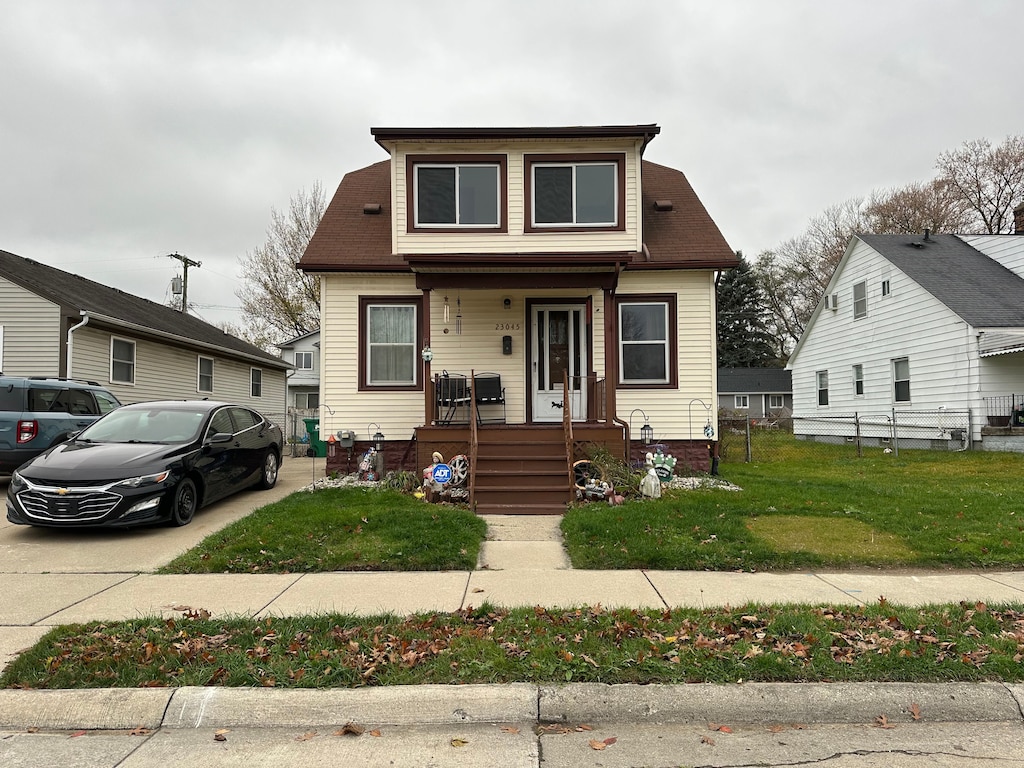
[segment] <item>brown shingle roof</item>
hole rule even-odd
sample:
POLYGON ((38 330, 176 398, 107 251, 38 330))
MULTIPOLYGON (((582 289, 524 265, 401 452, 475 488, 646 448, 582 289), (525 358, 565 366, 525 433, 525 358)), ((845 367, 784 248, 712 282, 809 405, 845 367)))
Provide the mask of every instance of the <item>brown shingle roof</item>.
MULTIPOLYGON (((347 174, 343 178, 299 264, 300 268, 311 271, 410 271, 404 256, 392 252, 391 223, 390 159, 347 174), (374 215, 363 213, 366 204, 381 204, 381 213, 374 215)), ((729 268, 736 265, 736 257, 682 172, 642 160, 642 193, 644 240, 648 253, 634 253, 628 268, 729 268), (672 202, 672 210, 655 210, 655 200, 672 202)))

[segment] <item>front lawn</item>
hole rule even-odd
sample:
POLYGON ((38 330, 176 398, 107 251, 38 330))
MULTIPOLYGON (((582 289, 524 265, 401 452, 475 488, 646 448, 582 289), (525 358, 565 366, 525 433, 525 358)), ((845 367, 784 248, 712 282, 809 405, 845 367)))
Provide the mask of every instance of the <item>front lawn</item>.
POLYGON ((859 459, 847 448, 790 440, 784 462, 721 464, 721 477, 740 487, 740 492, 709 488, 668 491, 660 500, 630 501, 618 508, 598 503, 581 505, 567 512, 562 527, 573 567, 584 569, 666 569, 753 570, 834 567, 1016 567, 1024 564, 1024 456, 1011 453, 903 451, 898 455, 879 453, 859 459))
POLYGON ((910 608, 881 604, 865 607, 815 607, 748 605, 733 609, 603 610, 598 606, 552 610, 540 608, 496 609, 489 607, 452 613, 426 613, 408 617, 329 615, 311 617, 211 619, 201 611, 179 619, 148 618, 57 627, 12 662, 0 678, 0 687, 59 688, 189 686, 328 688, 431 683, 577 682, 632 683, 863 681, 1021 681, 1024 677, 1024 606, 951 605, 910 608))
POLYGON ((170 562, 159 573, 278 573, 358 570, 429 571, 474 569, 487 524, 466 509, 428 503, 396 491, 349 487, 296 492, 282 500, 259 509, 205 539, 200 545, 170 562))

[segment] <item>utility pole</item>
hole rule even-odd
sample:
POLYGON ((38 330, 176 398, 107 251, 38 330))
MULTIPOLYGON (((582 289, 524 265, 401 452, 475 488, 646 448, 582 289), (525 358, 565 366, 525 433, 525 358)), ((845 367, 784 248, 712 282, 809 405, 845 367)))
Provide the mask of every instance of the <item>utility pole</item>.
POLYGON ((194 261, 176 252, 166 257, 175 259, 181 262, 183 266, 183 276, 181 312, 187 313, 187 299, 188 277, 188 266, 201 267, 201 262, 194 261))

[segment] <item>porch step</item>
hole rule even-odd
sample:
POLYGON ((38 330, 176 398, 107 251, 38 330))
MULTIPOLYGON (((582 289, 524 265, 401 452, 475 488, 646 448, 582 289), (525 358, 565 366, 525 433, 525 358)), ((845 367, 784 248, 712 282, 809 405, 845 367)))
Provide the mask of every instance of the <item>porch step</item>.
POLYGON ((478 514, 518 515, 530 514, 562 515, 572 494, 568 477, 566 449, 562 429, 522 426, 513 430, 480 428, 478 443, 472 504, 478 514))

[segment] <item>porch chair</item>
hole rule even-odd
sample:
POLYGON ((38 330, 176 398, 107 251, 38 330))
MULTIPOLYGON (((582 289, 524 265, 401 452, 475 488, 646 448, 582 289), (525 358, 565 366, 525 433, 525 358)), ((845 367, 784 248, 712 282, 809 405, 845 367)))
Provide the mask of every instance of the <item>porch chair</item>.
POLYGON ((505 398, 505 391, 501 384, 500 374, 494 373, 480 373, 473 376, 473 394, 477 408, 478 423, 506 423, 505 398), (484 418, 480 407, 497 407, 501 408, 500 417, 496 413, 488 418, 484 418))
POLYGON ((435 377, 436 424, 449 425, 453 423, 469 423, 468 409, 471 395, 467 377, 463 374, 450 374, 446 370, 440 375, 435 377), (464 407, 467 409, 464 421, 456 421, 460 407, 464 407))

